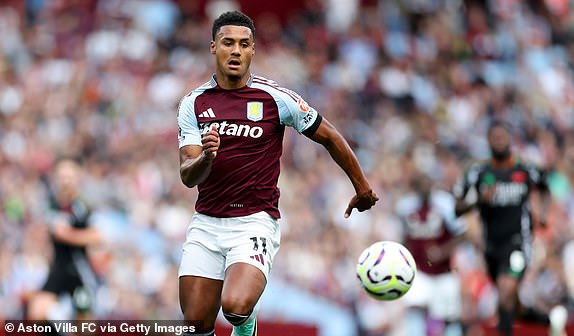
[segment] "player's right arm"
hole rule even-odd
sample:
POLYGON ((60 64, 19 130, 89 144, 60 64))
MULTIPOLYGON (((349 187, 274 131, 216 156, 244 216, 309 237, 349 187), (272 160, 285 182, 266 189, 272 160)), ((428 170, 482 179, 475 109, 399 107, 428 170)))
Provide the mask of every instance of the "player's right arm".
POLYGON ((201 183, 207 179, 211 170, 212 163, 215 158, 220 142, 218 133, 213 126, 206 134, 201 134, 194 110, 194 104, 196 95, 192 94, 183 98, 178 109, 178 134, 180 165, 180 177, 184 185, 191 188, 201 183))
POLYGON ((180 176, 184 185, 191 188, 205 181, 210 173, 212 162, 216 156, 220 142, 218 133, 213 126, 208 133, 203 134, 201 139, 202 145, 188 145, 181 147, 179 151, 180 155, 180 176))
POLYGON ((97 245, 103 242, 103 235, 96 227, 90 226, 83 228, 74 227, 71 223, 71 216, 63 212, 53 211, 49 216, 49 227, 54 240, 69 245, 81 247, 82 246, 88 246, 97 245))
POLYGON ((456 200, 455 207, 455 214, 457 217, 465 214, 474 209, 476 205, 476 200, 468 202, 467 197, 468 193, 472 186, 476 186, 478 179, 478 167, 474 165, 464 172, 464 173, 460 178, 455 185, 453 189, 453 194, 456 200))
POLYGON ((80 247, 81 246, 88 246, 97 245, 103 242, 103 237, 99 230, 93 227, 82 229, 74 228, 66 224, 56 225, 52 232, 54 239, 58 241, 66 244, 80 247))

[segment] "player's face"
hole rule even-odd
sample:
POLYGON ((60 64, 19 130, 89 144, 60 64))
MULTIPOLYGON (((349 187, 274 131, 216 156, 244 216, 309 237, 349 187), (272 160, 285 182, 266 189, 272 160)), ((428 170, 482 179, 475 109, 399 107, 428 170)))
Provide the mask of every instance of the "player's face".
POLYGON ((493 158, 498 159, 503 159, 508 158, 511 154, 511 142, 510 135, 507 130, 503 127, 497 127, 492 129, 490 133, 488 138, 489 144, 493 158))
POLYGON ((239 26, 227 25, 221 27, 216 36, 216 40, 211 42, 211 53, 216 56, 216 60, 217 74, 235 80, 242 79, 248 74, 251 61, 255 51, 252 31, 249 27, 239 26))
POLYGON ((63 161, 57 164, 55 171, 54 180, 57 190, 59 199, 64 202, 68 201, 72 199, 76 196, 78 186, 80 178, 80 172, 79 168, 77 164, 71 161, 63 161))
POLYGON ((422 174, 418 174, 414 179, 413 184, 413 188, 420 194, 423 199, 428 199, 431 193, 432 187, 432 180, 427 176, 422 174))

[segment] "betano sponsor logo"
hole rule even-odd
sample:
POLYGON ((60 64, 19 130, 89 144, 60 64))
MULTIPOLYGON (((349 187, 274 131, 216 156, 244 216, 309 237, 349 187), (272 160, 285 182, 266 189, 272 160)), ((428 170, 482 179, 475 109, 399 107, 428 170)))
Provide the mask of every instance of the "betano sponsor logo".
POLYGON ((262 127, 256 126, 251 126, 246 124, 242 124, 228 123, 229 122, 225 121, 220 122, 204 123, 199 124, 202 129, 202 134, 206 134, 210 129, 213 124, 220 135, 239 136, 255 138, 259 138, 263 135, 263 131, 262 127))

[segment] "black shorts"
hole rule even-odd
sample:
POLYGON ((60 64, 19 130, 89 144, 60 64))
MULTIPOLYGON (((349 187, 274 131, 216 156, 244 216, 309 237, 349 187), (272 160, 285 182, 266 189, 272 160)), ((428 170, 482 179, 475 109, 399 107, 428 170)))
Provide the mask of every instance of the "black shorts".
POLYGON ((522 278, 526 269, 528 262, 527 256, 522 246, 514 244, 506 244, 495 250, 491 250, 485 254, 485 258, 488 274, 493 281, 496 281, 497 277, 502 274, 506 274, 518 278, 522 278))
POLYGON ((44 291, 53 293, 58 296, 66 294, 70 295, 74 307, 77 312, 84 313, 89 312, 92 308, 93 296, 83 282, 79 274, 72 265, 68 265, 68 267, 58 266, 51 268, 48 278, 42 289, 44 291))
POLYGON ((84 285, 78 273, 75 269, 73 265, 53 265, 50 271, 46 282, 42 289, 44 291, 50 292, 59 295, 66 294, 73 295, 74 291, 78 288, 84 287, 84 285))

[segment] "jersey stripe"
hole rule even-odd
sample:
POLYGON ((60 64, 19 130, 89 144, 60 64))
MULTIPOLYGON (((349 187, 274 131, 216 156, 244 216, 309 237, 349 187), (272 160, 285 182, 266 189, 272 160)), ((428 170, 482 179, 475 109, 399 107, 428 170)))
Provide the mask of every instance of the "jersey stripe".
POLYGON ((257 76, 253 79, 253 83, 260 84, 268 86, 288 95, 290 97, 296 102, 298 101, 299 97, 298 97, 291 91, 281 87, 274 82, 267 80, 263 80, 259 78, 262 78, 257 76))
POLYGON ((203 84, 195 89, 191 91, 183 97, 187 97, 190 96, 195 92, 199 90, 203 89, 203 91, 206 89, 215 87, 217 84, 213 78, 211 80, 203 84))

